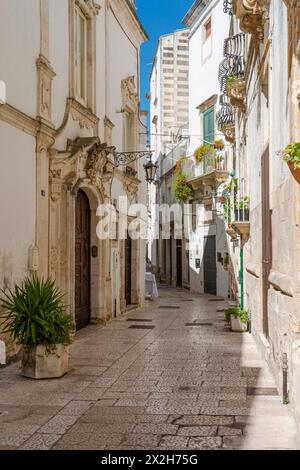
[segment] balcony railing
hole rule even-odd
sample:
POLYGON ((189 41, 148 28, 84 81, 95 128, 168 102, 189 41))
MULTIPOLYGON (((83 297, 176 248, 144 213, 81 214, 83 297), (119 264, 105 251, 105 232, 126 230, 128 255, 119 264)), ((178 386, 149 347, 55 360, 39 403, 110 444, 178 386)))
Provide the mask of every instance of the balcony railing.
POLYGON ((224 13, 228 13, 229 15, 233 15, 233 0, 223 0, 224 9, 224 13))
POLYGON ((244 180, 240 181, 232 179, 230 186, 224 193, 223 198, 223 216, 227 226, 232 226, 237 223, 249 223, 250 219, 250 200, 245 191, 244 186, 244 180))

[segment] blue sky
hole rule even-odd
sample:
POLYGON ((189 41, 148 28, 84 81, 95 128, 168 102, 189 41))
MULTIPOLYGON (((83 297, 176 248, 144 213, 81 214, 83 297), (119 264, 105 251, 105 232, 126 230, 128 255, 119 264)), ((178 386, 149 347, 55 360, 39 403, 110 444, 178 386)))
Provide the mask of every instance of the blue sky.
POLYGON ((141 55, 141 105, 142 109, 149 109, 149 102, 145 97, 146 92, 149 91, 149 76, 158 40, 161 35, 169 33, 176 29, 185 27, 181 22, 181 21, 192 4, 193 4, 194 0, 137 0, 137 4, 138 14, 150 38, 150 40, 142 46, 141 55))

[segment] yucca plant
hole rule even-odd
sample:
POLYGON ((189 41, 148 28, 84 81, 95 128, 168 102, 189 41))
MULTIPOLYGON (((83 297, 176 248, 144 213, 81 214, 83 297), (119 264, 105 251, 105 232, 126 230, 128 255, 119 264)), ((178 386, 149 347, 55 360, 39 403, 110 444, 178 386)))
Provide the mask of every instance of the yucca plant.
POLYGON ((47 350, 51 350, 55 345, 60 344, 67 345, 71 343, 71 339, 70 335, 73 328, 73 324, 71 316, 66 313, 66 306, 63 301, 63 296, 55 285, 55 281, 51 279, 45 280, 35 277, 31 278, 26 278, 20 286, 16 285, 14 290, 5 291, 1 289, 0 305, 4 311, 1 317, 3 320, 4 332, 9 333, 13 340, 23 345, 25 349, 30 350, 39 345, 46 346, 47 350))

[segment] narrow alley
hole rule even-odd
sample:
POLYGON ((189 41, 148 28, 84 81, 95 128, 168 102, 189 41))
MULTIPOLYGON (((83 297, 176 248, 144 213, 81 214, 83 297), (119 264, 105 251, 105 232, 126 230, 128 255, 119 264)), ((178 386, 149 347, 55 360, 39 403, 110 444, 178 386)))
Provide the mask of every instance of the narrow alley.
POLYGON ((283 406, 268 369, 260 357, 251 335, 231 333, 224 322, 225 302, 215 297, 194 295, 179 289, 161 288, 159 299, 149 303, 145 309, 133 311, 111 322, 105 327, 91 326, 79 332, 71 350, 71 372, 60 380, 33 381, 20 376, 18 363, 1 370, 0 383, 0 449, 109 449, 113 450, 164 449, 296 449, 296 428, 288 406, 283 406))

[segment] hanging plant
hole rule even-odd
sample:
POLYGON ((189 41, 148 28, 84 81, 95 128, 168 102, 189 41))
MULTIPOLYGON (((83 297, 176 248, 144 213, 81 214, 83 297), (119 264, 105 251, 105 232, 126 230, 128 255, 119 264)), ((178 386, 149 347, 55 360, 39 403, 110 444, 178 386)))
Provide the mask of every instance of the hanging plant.
POLYGON ((237 81, 237 77, 232 75, 230 76, 228 76, 226 80, 226 90, 228 95, 230 95, 232 87, 233 84, 237 81))
POLYGON ((179 201, 184 203, 191 199, 193 195, 193 191, 191 187, 186 181, 186 174, 181 171, 176 174, 176 177, 174 183, 174 193, 175 199, 179 201))
POLYGON ((216 156, 216 152, 214 148, 211 144, 204 144, 195 150, 194 155, 196 162, 196 163, 200 163, 206 158, 210 159, 211 157, 212 159, 216 156))
POLYGON ((182 172, 183 170, 183 165, 188 162, 188 157, 184 156, 185 157, 181 157, 176 163, 175 172, 178 173, 182 172))
POLYGON ((225 146, 225 144, 223 140, 221 139, 219 140, 215 140, 214 144, 214 148, 217 150, 221 151, 224 150, 225 146))

